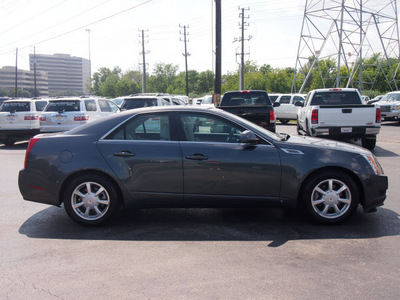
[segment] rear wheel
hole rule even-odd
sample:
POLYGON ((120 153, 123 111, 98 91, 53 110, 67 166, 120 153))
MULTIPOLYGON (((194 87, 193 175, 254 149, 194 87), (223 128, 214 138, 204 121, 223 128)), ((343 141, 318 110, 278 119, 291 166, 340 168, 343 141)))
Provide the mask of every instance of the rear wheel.
POLYGON ((362 144, 362 148, 363 147, 369 150, 373 150, 375 148, 376 144, 376 137, 365 137, 367 138, 362 138, 361 140, 362 144))
POLYGON ((116 189, 110 181, 104 177, 96 174, 86 174, 77 177, 70 182, 66 188, 63 199, 64 203, 64 208, 71 219, 81 224, 88 225, 100 225, 112 217, 119 209, 121 203, 116 189))
POLYGON ((311 179, 306 182, 301 198, 306 210, 311 217, 318 222, 330 224, 342 222, 351 216, 356 209, 359 203, 359 195, 357 187, 353 179, 345 173, 338 171, 325 171, 312 177, 311 179))

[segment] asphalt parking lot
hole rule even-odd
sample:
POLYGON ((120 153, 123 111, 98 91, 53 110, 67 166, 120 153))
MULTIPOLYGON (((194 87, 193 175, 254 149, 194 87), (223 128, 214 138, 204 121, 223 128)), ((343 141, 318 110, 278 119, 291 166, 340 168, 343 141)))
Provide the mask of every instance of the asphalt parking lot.
MULTIPOLYGON (((389 188, 385 205, 372 214, 365 214, 360 211, 348 222, 335 226, 325 226, 312 223, 292 211, 277 209, 248 210, 226 209, 176 209, 126 210, 106 226, 95 228, 88 228, 77 225, 69 219, 63 209, 24 201, 19 193, 17 183, 18 171, 22 168, 27 143, 19 143, 12 147, 0 145, 1 187, 2 194, 0 204, 0 299, 368 299, 398 299, 400 292, 400 206, 399 202, 400 138, 400 127, 398 123, 384 123, 374 151, 389 178, 389 188)), ((296 124, 278 125, 278 131, 296 135, 296 124)))

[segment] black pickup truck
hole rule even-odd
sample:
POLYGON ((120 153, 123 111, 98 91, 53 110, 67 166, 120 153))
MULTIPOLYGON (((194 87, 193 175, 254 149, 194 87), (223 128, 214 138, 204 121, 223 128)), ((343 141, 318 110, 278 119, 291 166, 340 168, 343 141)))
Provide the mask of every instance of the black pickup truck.
POLYGON ((242 91, 234 91, 226 92, 223 96, 220 103, 217 107, 226 111, 244 118, 273 132, 276 132, 276 120, 273 107, 281 105, 275 102, 273 106, 266 91, 256 90, 249 91, 247 90, 242 91))

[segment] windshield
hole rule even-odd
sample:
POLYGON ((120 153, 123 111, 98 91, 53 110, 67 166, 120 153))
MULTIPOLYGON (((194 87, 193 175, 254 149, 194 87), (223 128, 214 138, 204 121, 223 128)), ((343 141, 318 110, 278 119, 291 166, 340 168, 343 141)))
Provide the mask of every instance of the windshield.
POLYGON ((78 100, 72 100, 70 101, 50 101, 49 104, 45 107, 44 111, 57 112, 79 111, 81 110, 80 107, 80 101, 78 100))
POLYGON ((212 104, 212 96, 205 96, 202 101, 202 104, 212 104))
POLYGON ((400 101, 400 93, 394 93, 392 94, 388 94, 386 98, 386 100, 396 101, 400 101))
POLYGON ((220 105, 223 106, 237 106, 258 105, 267 105, 271 106, 271 103, 269 98, 266 92, 257 92, 254 91, 250 92, 232 92, 224 94, 223 98, 220 105))
POLYGON ((4 102, 2 106, 0 107, 0 111, 5 112, 17 112, 30 111, 30 102, 4 102))
POLYGON ((144 107, 157 106, 157 99, 125 99, 125 100, 121 106, 120 108, 123 110, 127 110, 144 107))

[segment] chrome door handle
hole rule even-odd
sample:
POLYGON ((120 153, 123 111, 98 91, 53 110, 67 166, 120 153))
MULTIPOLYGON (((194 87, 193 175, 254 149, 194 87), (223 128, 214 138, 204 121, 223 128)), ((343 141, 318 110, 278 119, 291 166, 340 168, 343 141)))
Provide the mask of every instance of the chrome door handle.
POLYGON ((132 153, 129 151, 120 151, 122 152, 117 152, 113 153, 113 156, 124 157, 133 157, 136 155, 132 153))

